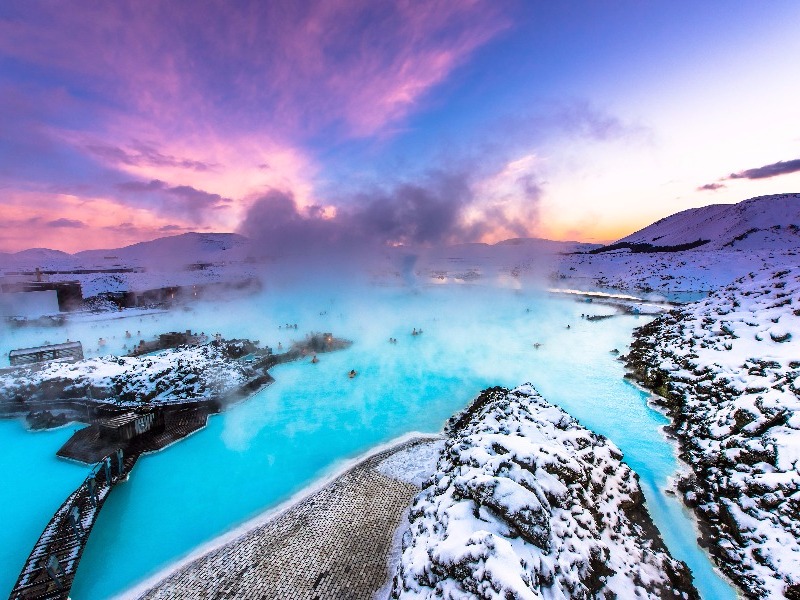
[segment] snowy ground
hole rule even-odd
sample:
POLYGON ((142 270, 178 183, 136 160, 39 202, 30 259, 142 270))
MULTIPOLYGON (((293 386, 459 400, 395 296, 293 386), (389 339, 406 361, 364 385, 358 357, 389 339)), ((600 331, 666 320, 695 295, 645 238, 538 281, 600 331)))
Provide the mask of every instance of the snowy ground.
POLYGON ((410 508, 410 529, 404 534, 402 556, 393 581, 392 598, 482 598, 486 599, 585 598, 697 598, 687 566, 671 558, 643 506, 643 497, 635 474, 621 461, 622 455, 610 441, 587 430, 559 408, 548 403, 528 384, 511 391, 496 387, 483 392, 464 413, 457 415, 447 424, 448 438, 434 475, 410 508))
POLYGON ((800 598, 800 425, 800 268, 770 268, 750 273, 705 299, 669 314, 640 329, 627 362, 639 379, 663 395, 686 459, 695 473, 681 484, 687 501, 708 522, 711 548, 724 567, 751 597, 800 598))
POLYGON ((377 465, 376 470, 385 475, 414 485, 421 488, 434 472, 440 455, 444 447, 444 441, 435 441, 435 442, 407 447, 391 455, 377 465))
POLYGON ((592 255, 588 254, 576 254, 563 257, 553 274, 559 286, 572 286, 588 289, 598 287, 641 292, 657 292, 667 295, 683 292, 709 292, 724 286, 747 273, 774 266, 800 267, 800 252, 796 250, 746 250, 734 249, 706 250, 699 249, 669 253, 632 253, 628 251, 619 251, 592 255))

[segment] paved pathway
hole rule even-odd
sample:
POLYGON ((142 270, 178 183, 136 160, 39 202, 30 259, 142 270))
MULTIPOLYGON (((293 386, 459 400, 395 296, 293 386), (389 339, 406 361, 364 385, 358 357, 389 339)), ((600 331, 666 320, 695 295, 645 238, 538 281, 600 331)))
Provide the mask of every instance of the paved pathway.
POLYGON ((417 439, 397 446, 363 461, 318 491, 269 521, 182 567, 146 592, 141 598, 146 600, 181 598, 206 599, 229 599, 233 598, 302 600, 368 600, 388 580, 387 559, 393 536, 403 513, 419 490, 417 486, 382 475, 374 468, 383 460, 398 451, 421 443, 428 444, 430 439, 417 439))

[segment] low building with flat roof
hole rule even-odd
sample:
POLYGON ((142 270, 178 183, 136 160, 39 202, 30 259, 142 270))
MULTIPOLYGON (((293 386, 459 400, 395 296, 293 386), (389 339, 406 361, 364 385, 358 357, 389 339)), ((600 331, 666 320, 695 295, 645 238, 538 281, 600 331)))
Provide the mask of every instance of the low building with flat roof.
POLYGON ((159 411, 155 411, 143 413, 139 413, 131 411, 120 414, 103 420, 98 422, 100 438, 117 441, 128 441, 151 430, 155 430, 164 426, 164 421, 163 414, 159 411))
POLYGON ((53 361, 72 362, 83 360, 84 356, 81 342, 67 342, 65 343, 48 345, 30 348, 18 349, 9 352, 9 359, 11 366, 23 366, 33 364, 44 363, 53 361))

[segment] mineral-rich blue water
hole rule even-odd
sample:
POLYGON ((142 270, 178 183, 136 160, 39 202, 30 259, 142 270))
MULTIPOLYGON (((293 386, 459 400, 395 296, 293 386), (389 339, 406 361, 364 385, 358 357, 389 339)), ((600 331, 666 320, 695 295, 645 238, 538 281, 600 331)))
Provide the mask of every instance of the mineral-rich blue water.
MULTIPOLYGON (((632 328, 646 321, 628 315, 591 323, 579 317, 583 312, 594 314, 612 309, 510 289, 475 286, 435 286, 421 289, 361 288, 350 293, 329 291, 322 283, 313 293, 267 292, 260 297, 224 304, 198 304, 191 310, 117 320, 71 324, 68 335, 57 330, 16 329, 3 339, 1 351, 57 338, 94 339, 100 336, 120 346, 126 329, 140 331, 143 338, 171 329, 190 329, 258 339, 273 346, 286 345, 311 330, 332 332, 355 341, 351 349, 321 356, 319 364, 293 363, 273 369, 276 383, 222 415, 212 417, 207 428, 157 454, 141 458, 128 482, 117 487, 107 502, 92 533, 71 594, 74 599, 102 599, 118 594, 199 546, 261 512, 275 506, 350 458, 410 431, 437 432, 449 416, 466 405, 482 388, 494 385, 514 386, 530 380, 548 400, 558 403, 588 427, 610 438, 622 449, 629 464, 639 473, 651 513, 673 554, 690 565, 704 599, 735 598, 735 593, 714 571, 707 557, 696 545, 693 522, 677 500, 662 493, 678 467, 673 448, 660 431, 666 419, 646 405, 647 395, 623 379, 623 368, 609 350, 625 351, 632 328), (410 336, 412 327, 424 329, 422 336, 410 336), (355 380, 346 377, 350 368, 359 371, 355 380), (297 322, 298 330, 285 330, 284 324, 297 322)), ((0 437, 4 448, 0 486, 21 491, 4 512, 0 589, 10 589, 25 558, 50 515, 89 469, 59 461, 53 455, 72 429, 30 435, 17 422, 0 422, 0 437)))

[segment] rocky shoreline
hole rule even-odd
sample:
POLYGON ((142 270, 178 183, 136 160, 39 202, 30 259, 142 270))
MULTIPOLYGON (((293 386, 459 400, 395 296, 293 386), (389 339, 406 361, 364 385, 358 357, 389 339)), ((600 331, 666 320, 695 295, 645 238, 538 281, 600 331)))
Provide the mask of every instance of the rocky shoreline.
POLYGON ((685 503, 697 513, 701 528, 701 544, 708 548, 718 565, 740 588, 747 598, 784 597, 790 599, 800 598, 800 409, 800 354, 789 341, 800 332, 800 274, 791 270, 766 269, 740 279, 700 302, 673 311, 636 330, 630 353, 624 359, 632 377, 659 395, 656 401, 672 420, 670 431, 679 443, 681 458, 692 470, 679 479, 677 486, 685 503))
POLYGON ((647 511, 636 474, 621 461, 622 455, 612 442, 586 429, 561 409, 550 404, 528 384, 515 389, 491 388, 481 393, 466 410, 450 419, 445 429, 447 437, 435 474, 411 506, 408 531, 404 534, 401 559, 393 580, 391 598, 473 597, 478 598, 536 598, 543 597, 588 598, 699 598, 687 566, 671 557, 647 511))

